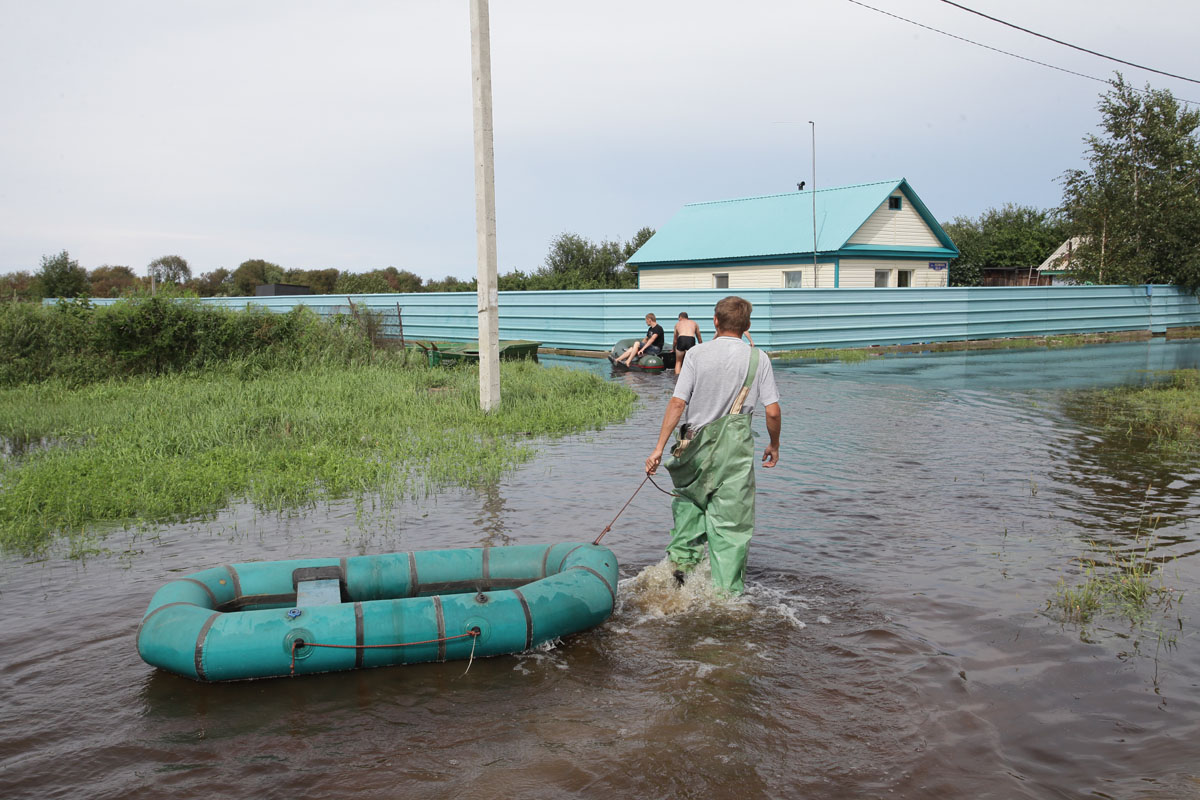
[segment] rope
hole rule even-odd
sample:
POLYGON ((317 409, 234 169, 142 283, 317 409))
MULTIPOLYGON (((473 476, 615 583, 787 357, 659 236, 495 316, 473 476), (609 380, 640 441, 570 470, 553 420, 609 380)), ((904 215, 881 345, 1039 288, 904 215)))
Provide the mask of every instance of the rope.
MULTIPOLYGON (((473 659, 476 645, 478 641, 478 633, 473 638, 472 643, 472 647, 467 667, 464 671, 463 675, 465 676, 469 671, 470 668, 473 663, 473 659)), ((473 631, 477 631, 479 629, 472 629, 473 631)))
MULTIPOLYGON (((387 644, 358 645, 330 644, 311 642, 298 639, 291 641, 291 660, 290 675, 294 678, 296 650, 300 647, 319 647, 339 649, 358 649, 393 648, 444 642, 464 638, 469 636, 476 640, 481 634, 478 628, 472 628, 471 630, 463 634, 427 640, 401 643, 387 644)), ((475 642, 473 640, 471 657, 473 661, 475 642)))
POLYGON ((633 494, 609 524, 604 528, 593 542, 593 545, 598 545, 603 537, 611 530, 612 526, 630 504, 647 481, 651 482, 659 491, 673 497, 678 496, 676 493, 667 491, 661 488, 653 479, 648 472, 644 479, 635 490, 633 494))
MULTIPOLYGON (((294 678, 296 651, 299 647, 320 647, 338 649, 357 649, 394 648, 451 641, 467 637, 473 637, 471 653, 465 675, 473 662, 476 642, 481 633, 476 627, 465 633, 446 637, 419 641, 389 644, 356 645, 309 642, 298 639, 292 641, 291 650, 290 675, 294 678)), ((679 496, 675 493, 665 490, 656 483, 648 472, 635 491, 613 519, 594 540, 593 544, 598 545, 603 537, 611 530, 612 526, 630 504, 648 480, 660 492, 672 497, 679 496)))
POLYGON ((671 497, 677 497, 681 496, 678 493, 662 489, 653 479, 650 475, 647 475, 647 479, 661 492, 671 497))
MULTIPOLYGON (((382 648, 394 648, 445 642, 472 636, 472 647, 465 675, 469 670, 473 662, 475 647, 481 633, 478 628, 473 628, 466 633, 445 637, 419 641, 389 644, 358 645, 317 643, 297 639, 292 641, 291 646, 290 677, 295 677, 296 650, 301 647, 319 647, 337 649, 353 649, 360 650, 382 648)), ((675 493, 665 490, 654 481, 648 472, 643 480, 614 518, 594 540, 593 545, 598 545, 603 537, 611 530, 612 526, 630 504, 648 480, 660 492, 672 497, 679 496, 675 493)))

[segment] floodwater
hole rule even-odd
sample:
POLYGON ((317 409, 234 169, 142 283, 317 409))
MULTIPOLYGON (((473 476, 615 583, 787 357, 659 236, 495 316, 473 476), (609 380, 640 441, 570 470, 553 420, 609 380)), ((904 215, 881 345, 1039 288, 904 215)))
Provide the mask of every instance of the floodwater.
POLYGON ((462 662, 207 686, 154 670, 138 659, 133 635, 150 596, 165 579, 235 561, 594 538, 638 485, 673 379, 667 375, 611 374, 607 362, 563 361, 628 383, 643 399, 631 421, 600 431, 544 444, 539 456, 496 485, 450 491, 388 511, 348 502, 279 518, 236 506, 215 518, 108 536, 107 551, 84 560, 0 561, 0 798, 639 797, 768 798, 1200 798, 1200 639, 1195 635, 1200 534, 1200 458, 1158 453, 1141 443, 1110 439, 1071 403, 1071 389, 1155 380, 1154 370, 1200 364, 1200 343, 1157 340, 1064 350, 918 354, 851 363, 776 365, 785 416, 781 464, 759 473, 758 527, 751 550, 748 596, 737 602, 716 602, 694 581, 677 593, 659 563, 670 522, 669 501, 647 484, 605 539, 623 564, 620 607, 604 626, 532 653, 462 662), (1185 593, 1139 626, 1109 616, 1084 627, 1062 623, 1048 607, 1061 584, 1080 581, 1082 561, 1145 546, 1148 535, 1166 584, 1185 593))

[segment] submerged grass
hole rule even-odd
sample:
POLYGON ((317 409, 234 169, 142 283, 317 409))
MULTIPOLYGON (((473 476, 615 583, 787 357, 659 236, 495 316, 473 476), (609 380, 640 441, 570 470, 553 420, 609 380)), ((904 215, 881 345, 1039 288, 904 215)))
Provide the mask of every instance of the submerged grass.
POLYGON ((1183 591, 1167 586, 1163 572, 1164 565, 1171 562, 1158 554, 1155 533, 1159 519, 1155 517, 1146 525, 1140 523, 1131 540, 1124 548, 1113 544, 1090 543, 1096 555, 1081 559, 1084 568, 1081 582, 1070 584, 1060 578, 1056 595, 1048 604, 1048 610, 1055 611, 1063 621, 1085 626, 1099 616, 1123 618, 1135 625, 1144 625, 1155 612, 1168 611, 1183 599, 1183 591))
MULTIPOLYGON (((1112 333, 1066 334, 1016 338, 959 340, 897 345, 872 346, 865 348, 821 348, 772 352, 772 358, 803 359, 826 361, 838 360, 849 363, 856 363, 875 357, 906 353, 1045 348, 1050 349, 1065 349, 1082 347, 1088 345, 1147 338, 1145 332, 1116 332, 1112 333)), ((1168 333, 1168 338, 1194 338, 1200 335, 1200 329, 1171 329, 1168 333)))
POLYGON ((1085 625, 1101 614, 1124 618, 1135 624, 1143 623, 1155 609, 1169 609, 1182 598, 1182 592, 1168 587, 1164 581, 1161 565, 1146 560, 1136 554, 1113 554, 1112 558, 1103 563, 1092 561, 1086 567, 1082 582, 1070 585, 1061 579, 1054 602, 1064 621, 1085 625))
POLYGON ((771 354, 772 359, 805 359, 825 361, 837 360, 848 363, 856 363, 872 358, 873 352, 863 349, 846 349, 818 348, 805 350, 785 351, 771 354))
POLYGON ((933 352, 989 349, 1025 349, 1037 347, 1056 348, 1071 348, 1113 340, 1099 335, 1057 335, 1051 336, 1014 339, 999 339, 935 342, 916 345, 893 345, 865 348, 821 348, 775 352, 773 358, 831 361, 836 360, 848 363, 858 363, 874 357, 907 352, 933 352))
POLYGON ((1171 371, 1165 374, 1167 380, 1144 387, 1126 387, 1080 392, 1075 397, 1075 401, 1100 420, 1109 434, 1124 435, 1129 438, 1146 438, 1158 445, 1173 450, 1193 451, 1200 448, 1200 371, 1193 369, 1171 371))
POLYGON ((238 500, 249 500, 266 511, 303 507, 325 500, 378 493, 386 500, 450 484, 471 485, 494 480, 533 454, 530 436, 553 436, 591 429, 625 418, 633 409, 634 393, 590 374, 517 362, 502 364, 502 405, 490 415, 479 411, 477 369, 402 368, 389 362, 243 374, 236 366, 205 373, 106 381, 76 389, 55 381, 0 390, 0 436, 12 441, 51 441, 53 445, 0 460, 0 548, 32 553, 46 548, 56 535, 87 536, 109 524, 144 523, 215 512, 238 500))

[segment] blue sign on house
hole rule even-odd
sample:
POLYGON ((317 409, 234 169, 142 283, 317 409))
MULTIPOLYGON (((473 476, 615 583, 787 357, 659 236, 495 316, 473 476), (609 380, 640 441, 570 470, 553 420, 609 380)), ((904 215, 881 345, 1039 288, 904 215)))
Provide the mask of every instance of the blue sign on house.
POLYGON ((942 261, 934 261, 932 262, 928 262, 929 269, 934 270, 943 270, 948 268, 948 262, 942 261))

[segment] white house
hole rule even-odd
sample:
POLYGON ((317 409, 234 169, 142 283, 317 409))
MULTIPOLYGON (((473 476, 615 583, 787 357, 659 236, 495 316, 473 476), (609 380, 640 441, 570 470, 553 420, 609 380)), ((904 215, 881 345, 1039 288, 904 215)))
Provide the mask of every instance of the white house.
POLYGON ((696 288, 805 288, 946 287, 949 262, 959 251, 905 179, 724 201, 687 204, 628 260, 639 272, 639 289, 696 288))

